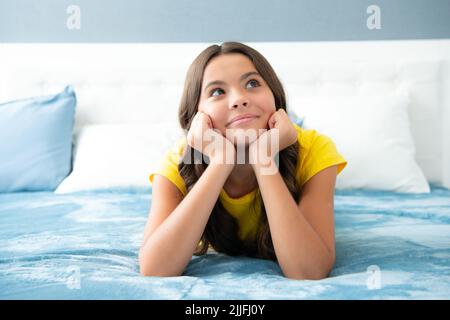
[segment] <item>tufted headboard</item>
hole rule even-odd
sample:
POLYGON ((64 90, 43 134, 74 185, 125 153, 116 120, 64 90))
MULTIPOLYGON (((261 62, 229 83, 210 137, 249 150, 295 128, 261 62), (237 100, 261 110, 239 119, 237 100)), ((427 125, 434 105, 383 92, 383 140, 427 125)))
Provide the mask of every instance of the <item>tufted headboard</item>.
MULTIPOLYGON (((0 44, 0 103, 9 100, 58 92, 68 83, 75 87, 78 99, 76 122, 77 128, 87 124, 116 123, 160 123, 164 121, 177 121, 177 110, 187 68, 198 53, 211 44, 203 43, 144 43, 140 44, 0 44)), ((341 42, 247 43, 262 53, 274 67, 286 89, 288 103, 303 95, 335 95, 391 93, 406 90, 411 96, 410 120, 416 147, 416 159, 430 182, 450 187, 450 40, 357 41, 341 42)))

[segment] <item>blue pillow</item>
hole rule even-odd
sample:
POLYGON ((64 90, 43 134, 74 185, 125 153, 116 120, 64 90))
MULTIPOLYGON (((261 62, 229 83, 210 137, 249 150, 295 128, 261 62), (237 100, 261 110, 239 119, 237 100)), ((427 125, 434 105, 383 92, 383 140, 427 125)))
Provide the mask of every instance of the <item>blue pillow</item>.
POLYGON ((72 145, 72 134, 76 102, 75 92, 71 86, 67 86, 63 91, 56 95, 24 99, 0 104, 0 192, 35 191, 53 191, 71 171, 72 145))
POLYGON ((288 116, 292 122, 301 127, 303 126, 304 118, 305 117, 300 117, 294 112, 290 110, 288 112, 288 116))

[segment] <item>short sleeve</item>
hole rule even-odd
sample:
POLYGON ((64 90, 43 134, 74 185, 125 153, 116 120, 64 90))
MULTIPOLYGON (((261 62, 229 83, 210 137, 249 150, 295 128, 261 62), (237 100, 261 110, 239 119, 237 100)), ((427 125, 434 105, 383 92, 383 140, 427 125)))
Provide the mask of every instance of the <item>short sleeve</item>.
POLYGON ((314 130, 306 130, 304 133, 305 136, 301 139, 306 147, 300 148, 300 164, 297 171, 297 178, 301 186, 316 174, 322 170, 335 165, 338 165, 338 174, 344 169, 348 162, 344 158, 338 151, 334 142, 329 137, 314 130))
POLYGON ((176 185, 176 186, 184 196, 187 194, 186 187, 183 179, 179 173, 178 165, 183 154, 184 148, 184 138, 183 140, 178 141, 176 145, 167 152, 162 159, 158 167, 151 172, 149 176, 150 183, 153 183, 154 176, 158 174, 164 176, 176 185))

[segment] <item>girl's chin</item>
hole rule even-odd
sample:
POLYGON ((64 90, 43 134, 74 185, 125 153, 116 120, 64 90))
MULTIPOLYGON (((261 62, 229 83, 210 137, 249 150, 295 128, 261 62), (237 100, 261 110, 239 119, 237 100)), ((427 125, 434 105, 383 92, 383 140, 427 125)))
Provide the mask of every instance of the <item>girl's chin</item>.
POLYGON ((247 146, 257 140, 261 134, 267 130, 268 129, 245 128, 247 129, 238 128, 236 129, 227 129, 226 136, 226 138, 232 142, 235 146, 239 145, 243 145, 247 146))
POLYGON ((242 126, 230 127, 226 128, 226 132, 230 132, 236 135, 251 132, 255 132, 256 134, 260 134, 261 131, 265 131, 270 129, 269 128, 267 125, 265 128, 258 126, 252 126, 248 125, 250 126, 242 126))

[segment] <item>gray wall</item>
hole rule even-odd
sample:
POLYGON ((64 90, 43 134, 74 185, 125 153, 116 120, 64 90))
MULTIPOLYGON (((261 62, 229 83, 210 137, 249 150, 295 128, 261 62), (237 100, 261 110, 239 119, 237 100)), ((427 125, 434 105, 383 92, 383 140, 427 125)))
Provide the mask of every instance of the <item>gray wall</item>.
POLYGON ((355 40, 423 39, 450 38, 450 0, 314 0, 245 0, 72 0, 0 0, 0 42, 217 42, 233 40, 238 41, 319 41, 355 40), (370 15, 366 11, 369 6, 374 4, 380 8, 381 29, 369 29, 366 22, 370 15), (77 16, 66 12, 69 5, 78 5, 81 14, 77 16), (66 26, 68 21, 75 27, 74 21, 80 22, 80 29, 71 29, 66 26))

